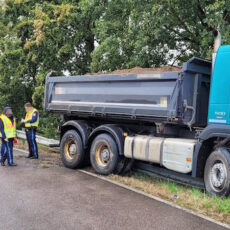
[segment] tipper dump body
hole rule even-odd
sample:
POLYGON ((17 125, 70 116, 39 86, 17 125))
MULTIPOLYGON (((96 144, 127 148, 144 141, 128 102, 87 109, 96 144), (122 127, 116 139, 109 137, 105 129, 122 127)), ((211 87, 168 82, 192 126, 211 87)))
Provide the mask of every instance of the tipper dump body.
POLYGON ((135 122, 138 120, 142 121, 159 122, 172 122, 187 125, 205 126, 207 121, 209 91, 210 85, 211 62, 197 58, 193 58, 184 64, 182 70, 178 72, 164 72, 136 74, 119 74, 91 75, 67 77, 47 77, 45 99, 45 108, 47 111, 72 115, 80 117, 91 117, 98 118, 127 120, 135 122))

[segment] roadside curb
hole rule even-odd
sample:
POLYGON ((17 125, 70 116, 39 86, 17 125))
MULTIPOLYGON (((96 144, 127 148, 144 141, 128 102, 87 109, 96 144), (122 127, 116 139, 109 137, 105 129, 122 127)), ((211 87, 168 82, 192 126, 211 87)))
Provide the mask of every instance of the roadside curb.
MULTIPOLYGON (((201 218, 218 225, 224 227, 228 229, 230 229, 230 225, 222 223, 222 222, 216 220, 202 214, 196 213, 196 212, 189 209, 185 208, 173 203, 173 202, 168 201, 153 195, 151 195, 142 191, 131 187, 123 184, 119 182, 114 181, 104 176, 99 175, 91 172, 86 171, 82 169, 78 169, 77 171, 99 179, 115 185, 125 189, 131 191, 149 198, 157 201, 161 202, 170 206, 186 212, 193 215, 201 218)), ((28 151, 22 150, 23 149, 14 148, 14 150, 24 153, 28 154, 28 151)))

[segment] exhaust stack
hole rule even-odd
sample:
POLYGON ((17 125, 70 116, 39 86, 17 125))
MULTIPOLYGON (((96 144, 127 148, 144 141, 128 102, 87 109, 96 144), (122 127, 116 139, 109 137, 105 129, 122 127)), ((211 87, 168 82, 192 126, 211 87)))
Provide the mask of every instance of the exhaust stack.
POLYGON ((213 72, 215 62, 216 56, 218 49, 221 45, 221 36, 220 32, 216 30, 216 31, 213 32, 214 36, 214 52, 212 56, 212 70, 213 72))

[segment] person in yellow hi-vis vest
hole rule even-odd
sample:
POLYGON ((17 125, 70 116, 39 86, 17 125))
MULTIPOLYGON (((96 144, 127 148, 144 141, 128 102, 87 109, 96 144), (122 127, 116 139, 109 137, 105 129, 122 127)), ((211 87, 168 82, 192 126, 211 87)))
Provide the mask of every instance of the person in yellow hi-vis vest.
POLYGON ((16 165, 13 161, 13 148, 14 140, 16 137, 16 121, 13 115, 12 109, 10 107, 6 107, 4 108, 4 112, 0 117, 0 129, 2 140, 2 144, 6 149, 6 155, 3 151, 1 159, 1 165, 4 166, 5 166, 5 161, 7 158, 8 162, 8 165, 11 166, 16 166, 16 165))
MULTIPOLYGON (((0 161, 2 166, 5 166, 5 163, 4 163, 6 155, 6 146, 4 142, 4 138, 3 140, 2 135, 0 131, 1 145, 1 157, 0 161)), ((0 117, 1 120, 1 116, 4 114, 1 114, 0 117)), ((4 126, 3 129, 4 131, 4 126)))
POLYGON ((29 148, 29 154, 27 158, 34 159, 38 159, 38 149, 36 139, 36 133, 39 123, 39 114, 37 109, 33 108, 33 107, 30 103, 26 103, 25 106, 26 114, 25 119, 22 119, 21 122, 25 124, 26 134, 28 144, 29 148))

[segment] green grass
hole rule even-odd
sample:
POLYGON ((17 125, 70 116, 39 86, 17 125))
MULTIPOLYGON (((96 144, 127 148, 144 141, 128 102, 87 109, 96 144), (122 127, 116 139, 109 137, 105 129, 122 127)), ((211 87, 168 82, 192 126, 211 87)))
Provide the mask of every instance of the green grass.
POLYGON ((168 182, 167 186, 170 192, 173 193, 177 193, 178 191, 178 190, 177 186, 173 183, 168 182))
POLYGON ((223 198, 215 197, 216 203, 217 208, 216 206, 216 208, 219 213, 224 213, 229 214, 230 212, 230 199, 228 198, 223 198))
POLYGON ((197 197, 201 197, 202 196, 202 192, 198 189, 196 188, 192 188, 192 192, 193 196, 197 197))
POLYGON ((212 209, 214 206, 214 202, 207 197, 205 196, 202 201, 202 206, 203 208, 209 210, 207 209, 212 209))

